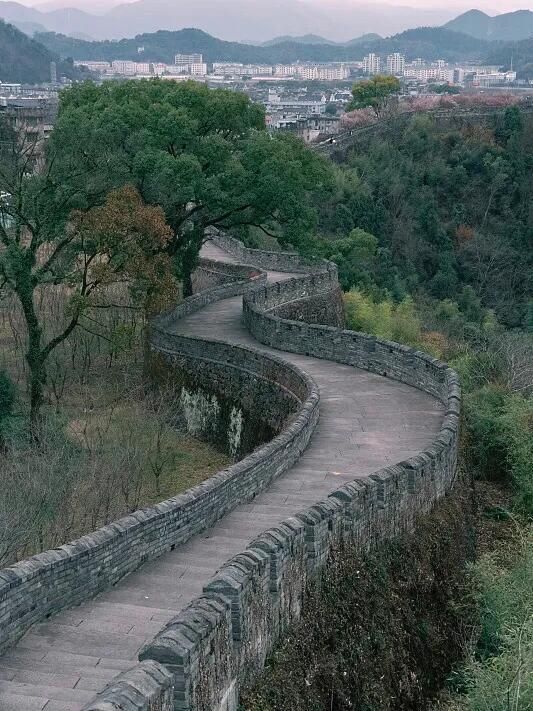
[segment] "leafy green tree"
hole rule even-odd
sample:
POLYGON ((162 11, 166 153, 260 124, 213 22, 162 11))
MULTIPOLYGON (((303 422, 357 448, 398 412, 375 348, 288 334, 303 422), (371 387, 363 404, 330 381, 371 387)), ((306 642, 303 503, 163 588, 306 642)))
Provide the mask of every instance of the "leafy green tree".
POLYGON ((329 165, 293 137, 272 137, 265 131, 264 110, 242 94, 221 90, 213 90, 194 82, 152 81, 78 85, 64 94, 50 147, 50 159, 55 161, 58 173, 65 173, 69 188, 74 190, 81 207, 89 207, 101 200, 110 189, 127 184, 135 186, 146 203, 161 206, 174 236, 167 251, 175 260, 187 296, 191 291, 191 275, 209 228, 232 229, 255 228, 278 238, 281 243, 299 244, 308 235, 316 220, 315 191, 325 191, 331 180, 329 165))
POLYGON ((356 285, 361 288, 370 289, 374 284, 374 275, 377 263, 378 243, 377 238, 361 229, 357 228, 352 230, 347 237, 326 244, 331 249, 326 249, 326 256, 337 264, 339 268, 339 280, 343 288, 347 290, 356 285))
POLYGON ((495 133, 498 140, 505 145, 507 144, 512 137, 522 132, 524 128, 524 124, 522 112, 518 106, 512 106, 505 109, 502 117, 498 120, 495 133))
POLYGON ((370 79, 355 84, 352 89, 353 98, 347 110, 351 110, 371 107, 378 118, 382 117, 385 112, 389 109, 393 97, 399 94, 401 87, 399 79, 393 76, 385 75, 378 75, 370 79))
POLYGON ((430 85, 429 88, 432 91, 437 94, 446 95, 456 95, 461 93, 461 89, 456 86, 448 84, 439 84, 437 85, 430 85))

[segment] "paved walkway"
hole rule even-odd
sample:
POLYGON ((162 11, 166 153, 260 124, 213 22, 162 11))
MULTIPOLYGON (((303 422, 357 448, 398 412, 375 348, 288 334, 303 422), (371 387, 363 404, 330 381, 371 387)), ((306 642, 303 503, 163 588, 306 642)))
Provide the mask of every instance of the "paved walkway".
MULTIPOLYGON (((443 408, 433 398, 408 386, 344 365, 286 353, 283 357, 305 370, 314 378, 321 391, 320 420, 310 445, 298 463, 251 503, 239 506, 211 529, 179 548, 145 565, 111 590, 76 608, 61 613, 46 623, 34 626, 11 651, 0 658, 0 711, 77 711, 121 671, 134 666, 139 649, 202 590, 203 586, 228 558, 239 552, 262 531, 326 496, 344 483, 411 456, 428 446, 440 428, 443 408)), ((227 340, 232 343, 251 345, 268 352, 275 352, 258 344, 241 325, 241 296, 216 303, 176 323, 175 332, 227 340)), ((234 261, 212 244, 205 248, 206 257, 234 261)), ((268 280, 277 281, 291 276, 272 272, 268 280)))

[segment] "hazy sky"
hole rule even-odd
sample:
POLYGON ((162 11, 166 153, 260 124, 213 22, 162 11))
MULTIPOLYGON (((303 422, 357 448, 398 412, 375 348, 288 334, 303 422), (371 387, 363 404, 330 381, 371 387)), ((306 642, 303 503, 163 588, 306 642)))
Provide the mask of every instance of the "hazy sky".
MULTIPOLYGON (((422 9, 456 9, 461 12, 475 7, 491 14, 496 14, 521 9, 533 10, 533 0, 379 0, 380 5, 386 3, 395 6, 414 7, 422 9)), ((23 4, 32 6, 41 5, 50 5, 68 7, 69 5, 76 6, 81 4, 90 6, 90 2, 79 2, 79 0, 16 0, 23 4)), ((109 7, 126 2, 131 2, 135 0, 99 0, 96 4, 109 7)), ((344 4, 353 6, 374 4, 369 0, 344 0, 344 4)), ((340 0, 302 0, 326 7, 329 2, 336 2, 340 0)), ((223 4, 224 0, 219 0, 223 4)))
MULTIPOLYGON (((522 9, 533 10, 533 0, 379 0, 379 4, 387 4, 395 6, 414 7, 422 9, 443 9, 456 8, 461 11, 465 11, 474 8, 485 11, 490 14, 497 14, 522 9)), ((351 5, 355 7, 359 4, 372 4, 365 0, 344 0, 344 4, 351 5)), ((311 0, 318 4, 322 4, 326 7, 329 2, 336 2, 339 0, 311 0)))
MULTIPOLYGON (((434 9, 441 10, 457 10, 458 14, 472 8, 480 9, 492 15, 522 9, 533 10, 533 0, 522 0, 518 2, 514 0, 377 0, 379 5, 385 4, 430 10, 434 9)), ((56 7, 76 7, 83 6, 90 11, 92 5, 96 9, 109 8, 127 2, 135 2, 135 0, 15 0, 19 3, 30 6, 44 6, 47 10, 56 7)), ((368 0, 341 0, 344 4, 355 8, 359 5, 374 4, 368 0)), ((328 3, 340 1, 338 0, 302 0, 321 6, 327 7, 328 3)), ((224 0, 219 0, 222 4, 224 0)))

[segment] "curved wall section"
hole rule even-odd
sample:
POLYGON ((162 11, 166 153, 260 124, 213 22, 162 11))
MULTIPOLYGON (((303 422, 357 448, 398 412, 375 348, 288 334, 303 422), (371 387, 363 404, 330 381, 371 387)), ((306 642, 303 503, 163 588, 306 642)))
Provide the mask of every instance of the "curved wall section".
POLYGON ((212 230, 209 237, 215 244, 244 264, 251 265, 257 268, 275 271, 294 273, 307 273, 328 272, 337 274, 337 268, 335 264, 326 260, 309 260, 294 252, 260 250, 247 247, 240 241, 228 235, 217 230, 212 230))
MULTIPOLYGON (((234 557, 204 589, 204 594, 178 615, 140 654, 140 659, 160 663, 174 675, 174 708, 183 711, 237 711, 239 685, 245 683, 261 671, 268 653, 293 622, 299 618, 308 585, 319 581, 331 549, 345 542, 355 544, 364 550, 413 528, 416 515, 428 511, 453 485, 456 476, 460 406, 460 389, 457 374, 443 363, 425 354, 404 346, 359 333, 284 319, 280 314, 286 305, 330 290, 336 276, 334 267, 321 263, 314 274, 300 262, 304 276, 263 287, 243 296, 245 325, 257 340, 274 348, 352 365, 405 383, 437 397, 446 406, 441 429, 431 446, 417 456, 376 472, 369 477, 343 486, 325 499, 260 535, 240 554, 234 557)), ((257 258, 263 267, 290 270, 281 254, 267 253, 257 258)), ((244 260, 255 259, 256 250, 247 250, 222 237, 218 243, 244 260)))
MULTIPOLYGON (((0 653, 12 646, 31 626, 66 608, 78 605, 110 587, 144 563, 183 543, 212 525, 226 513, 240 503, 247 501, 293 464, 307 445, 319 417, 319 392, 314 382, 297 368, 276 357, 271 357, 250 349, 173 335, 165 331, 166 325, 215 301, 244 293, 266 279, 264 272, 241 265, 224 265, 225 282, 187 299, 175 309, 155 319, 150 336, 150 348, 172 358, 203 366, 207 363, 235 377, 244 370, 249 377, 251 393, 254 386, 278 392, 279 402, 290 402, 291 417, 283 424, 279 422, 280 433, 271 441, 240 461, 186 492, 152 507, 143 509, 110 524, 73 542, 35 556, 0 571, 0 653)), ((138 708, 159 709, 156 693, 153 701, 138 708)), ((133 678, 137 684, 145 672, 144 667, 133 678)), ((165 695, 169 694, 166 683, 161 688, 165 695)))

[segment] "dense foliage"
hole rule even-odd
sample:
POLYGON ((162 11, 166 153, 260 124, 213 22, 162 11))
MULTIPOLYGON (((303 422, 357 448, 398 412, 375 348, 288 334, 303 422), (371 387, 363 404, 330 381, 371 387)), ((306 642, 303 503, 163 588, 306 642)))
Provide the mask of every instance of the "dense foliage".
POLYGON ((70 184, 84 207, 116 186, 133 184, 146 203, 162 206, 173 236, 167 251, 174 258, 183 281, 186 295, 190 293, 190 277, 207 230, 211 228, 243 228, 250 226, 276 236, 283 242, 300 243, 314 226, 316 217, 314 191, 327 191, 331 178, 327 163, 306 149, 302 143, 289 136, 271 137, 265 130, 263 109, 241 94, 223 90, 212 90, 193 82, 143 81, 105 84, 99 87, 89 83, 75 87, 64 95, 50 148, 58 170, 70 176, 70 184))
POLYGON ((353 99, 348 107, 348 111, 360 109, 372 108, 377 118, 381 117, 385 114, 393 96, 399 94, 401 89, 401 85, 399 79, 393 76, 387 75, 377 75, 368 80, 361 81, 353 86, 352 91, 353 99))
POLYGON ((510 327, 526 327, 532 295, 533 256, 533 219, 530 208, 533 192, 533 136, 531 119, 513 107, 494 115, 493 123, 464 130, 443 129, 429 117, 413 117, 402 127, 396 125, 386 132, 378 132, 356 147, 340 170, 336 196, 323 208, 321 228, 328 240, 322 248, 329 257, 341 251, 339 262, 345 289, 358 282, 357 263, 350 255, 350 231, 359 227, 378 239, 376 258, 368 267, 368 276, 376 288, 386 289, 396 298, 415 293, 425 293, 436 299, 450 299, 463 303, 463 312, 474 296, 494 311, 499 321, 510 327))

